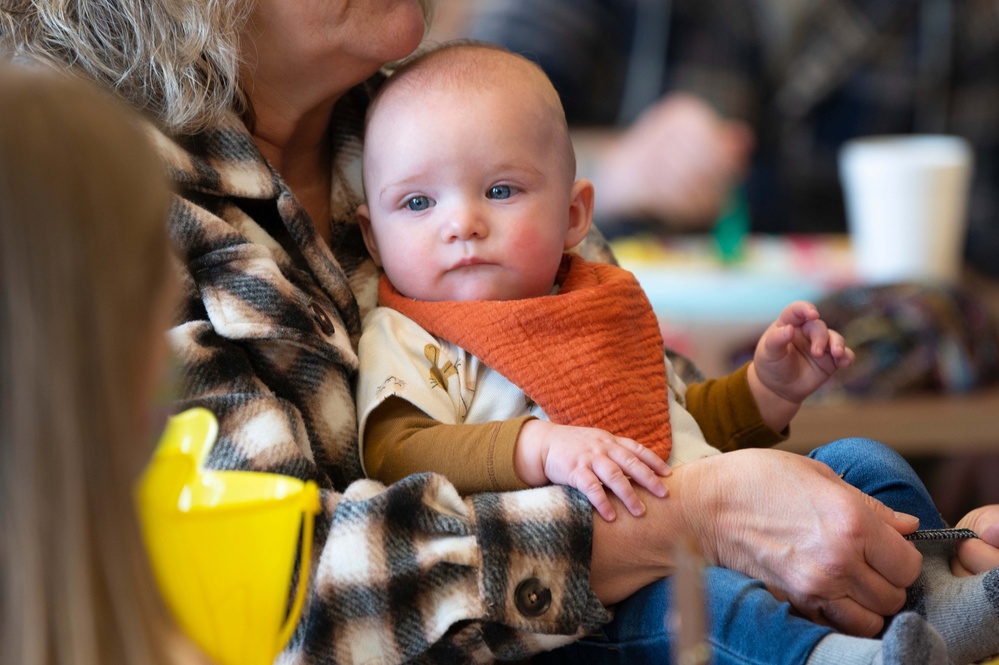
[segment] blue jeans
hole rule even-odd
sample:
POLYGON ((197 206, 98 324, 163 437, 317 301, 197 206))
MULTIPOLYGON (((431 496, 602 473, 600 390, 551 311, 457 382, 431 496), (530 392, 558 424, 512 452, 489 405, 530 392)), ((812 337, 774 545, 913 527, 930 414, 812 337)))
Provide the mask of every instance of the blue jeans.
MULTIPOLYGON (((778 601, 761 583, 738 572, 710 566, 704 572, 704 592, 709 618, 708 637, 715 665, 742 664, 804 663, 815 645, 833 630, 791 614, 790 604, 778 601)), ((552 665, 571 663, 596 664, 670 662, 672 645, 668 622, 672 597, 671 579, 665 579, 649 585, 616 606, 614 619, 597 633, 558 650, 536 656, 531 662, 552 665)), ((808 456, 828 465, 848 482, 898 511, 919 516, 921 528, 941 528, 944 524, 922 482, 904 459, 893 450, 871 440, 855 438, 838 441, 816 449, 808 456)))

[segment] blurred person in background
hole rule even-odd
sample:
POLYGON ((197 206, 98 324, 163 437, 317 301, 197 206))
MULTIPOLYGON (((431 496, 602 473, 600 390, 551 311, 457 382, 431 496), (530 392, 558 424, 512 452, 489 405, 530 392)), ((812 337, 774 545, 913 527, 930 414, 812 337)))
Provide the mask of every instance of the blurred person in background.
POLYGON ((596 213, 605 224, 621 219, 652 217, 677 228, 706 228, 726 206, 733 188, 744 182, 753 230, 768 233, 845 232, 846 223, 837 165, 838 148, 848 139, 869 134, 948 133, 966 137, 975 148, 975 172, 970 201, 966 256, 972 268, 999 277, 999 105, 999 10, 988 0, 923 0, 916 2, 861 0, 760 0, 732 3, 706 0, 476 0, 465 30, 469 36, 499 43, 538 61, 556 83, 572 126, 605 129, 580 139, 581 174, 591 177, 601 194, 596 213))
POLYGON ((22 68, 0 61, 0 662, 22 665, 166 664, 203 662, 173 624, 155 588, 133 509, 132 486, 152 451, 150 415, 153 393, 166 350, 165 334, 177 289, 170 277, 165 222, 169 206, 169 187, 160 161, 134 115, 87 84, 52 72, 22 68))

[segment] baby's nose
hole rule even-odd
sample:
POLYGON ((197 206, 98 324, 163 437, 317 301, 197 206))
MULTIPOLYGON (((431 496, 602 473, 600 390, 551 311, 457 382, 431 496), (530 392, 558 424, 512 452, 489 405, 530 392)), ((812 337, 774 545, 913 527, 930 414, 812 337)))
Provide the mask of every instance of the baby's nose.
POLYGON ((450 215, 444 229, 446 241, 467 240, 475 238, 484 238, 488 233, 488 228, 484 218, 478 211, 471 207, 467 207, 456 210, 450 215))

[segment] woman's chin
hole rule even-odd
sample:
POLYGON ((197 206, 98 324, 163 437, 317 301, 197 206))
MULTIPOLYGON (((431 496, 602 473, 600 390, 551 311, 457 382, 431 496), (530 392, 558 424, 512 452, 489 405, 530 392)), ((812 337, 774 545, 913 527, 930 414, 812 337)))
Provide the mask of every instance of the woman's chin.
POLYGON ((427 23, 418 0, 405 0, 392 10, 392 15, 386 20, 385 39, 386 51, 384 60, 389 61, 402 59, 413 53, 421 43, 427 27, 427 23))

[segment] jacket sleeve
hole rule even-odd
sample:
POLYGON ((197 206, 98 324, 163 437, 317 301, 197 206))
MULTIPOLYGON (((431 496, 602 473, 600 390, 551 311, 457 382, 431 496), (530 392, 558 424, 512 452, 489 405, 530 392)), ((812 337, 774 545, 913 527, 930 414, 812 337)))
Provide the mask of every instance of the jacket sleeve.
POLYGON ((179 322, 170 332, 171 347, 183 373, 183 407, 204 406, 219 418, 220 434, 207 462, 213 468, 275 472, 315 480, 323 490, 323 511, 317 519, 309 597, 301 621, 287 649, 288 662, 316 661, 336 663, 517 658, 564 643, 609 618, 588 585, 592 533, 591 510, 584 496, 568 488, 548 487, 504 494, 480 494, 463 499, 443 476, 429 474, 410 476, 388 487, 361 478, 352 390, 357 371, 356 334, 350 330, 350 315, 340 315, 336 297, 286 264, 287 258, 266 242, 252 242, 239 231, 239 210, 207 208, 188 199, 177 199, 169 220, 185 292, 179 322))

